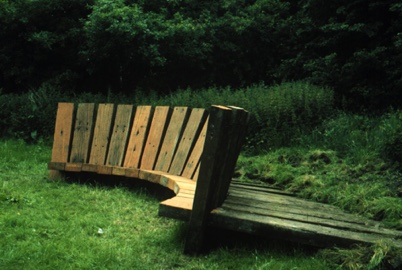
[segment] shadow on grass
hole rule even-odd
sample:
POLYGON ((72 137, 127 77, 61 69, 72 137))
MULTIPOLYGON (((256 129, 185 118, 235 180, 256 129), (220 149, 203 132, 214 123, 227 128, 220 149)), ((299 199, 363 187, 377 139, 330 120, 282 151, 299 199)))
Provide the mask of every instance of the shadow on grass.
POLYGON ((65 175, 65 183, 73 183, 85 185, 94 187, 111 188, 121 187, 133 192, 138 191, 144 192, 150 196, 160 201, 166 200, 175 196, 175 193, 171 190, 167 188, 160 185, 143 180, 134 178, 129 178, 121 176, 109 175, 102 175, 82 172, 78 174, 77 173, 67 172, 65 175))
MULTIPOLYGON (((264 237, 213 227, 209 227, 207 230, 205 245, 205 254, 223 249, 226 250, 235 250, 239 249, 252 251, 273 250, 286 254, 290 254, 296 251, 307 256, 315 254, 319 249, 315 247, 277 239, 272 239, 268 236, 264 237)), ((91 187, 99 187, 107 189, 121 187, 133 192, 142 192, 160 202, 175 196, 174 192, 167 188, 160 185, 139 179, 134 179, 125 177, 108 175, 102 175, 80 172, 82 173, 66 173, 64 182, 85 185, 91 187)), ((181 222, 176 231, 176 240, 179 245, 185 242, 188 227, 186 222, 181 222)))

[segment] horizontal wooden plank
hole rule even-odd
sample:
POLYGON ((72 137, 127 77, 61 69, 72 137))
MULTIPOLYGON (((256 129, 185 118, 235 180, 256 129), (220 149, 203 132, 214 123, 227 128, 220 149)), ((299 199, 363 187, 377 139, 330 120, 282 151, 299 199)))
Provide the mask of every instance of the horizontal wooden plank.
POLYGON ((284 196, 280 194, 269 193, 269 194, 259 192, 236 189, 231 187, 229 190, 229 196, 232 195, 237 198, 242 198, 255 201, 256 205, 260 202, 275 202, 280 203, 284 205, 288 205, 292 207, 296 207, 299 206, 305 208, 313 209, 317 211, 321 210, 328 211, 338 211, 340 208, 326 204, 322 204, 311 201, 301 199, 296 197, 288 196, 284 196))
MULTIPOLYGON (((242 205, 234 202, 232 203, 225 203, 222 207, 222 209, 235 211, 257 215, 262 216, 269 218, 274 217, 288 220, 293 221, 299 221, 308 224, 314 224, 338 229, 348 231, 356 232, 375 233, 379 234, 388 235, 392 237, 397 237, 402 236, 402 232, 400 233, 392 230, 388 230, 384 228, 380 228, 380 223, 375 223, 375 225, 370 226, 363 224, 358 224, 344 220, 338 220, 336 212, 331 215, 327 215, 323 216, 322 214, 315 215, 313 216, 308 214, 302 213, 291 213, 284 211, 284 209, 279 207, 272 209, 263 208, 253 205, 242 205)), ((351 219, 355 218, 351 216, 351 219)))
POLYGON ((65 166, 65 171, 74 172, 80 172, 82 169, 82 165, 84 164, 80 163, 66 163, 65 166))
POLYGON ((98 165, 97 169, 97 173, 99 174, 110 175, 112 174, 113 167, 112 166, 104 165, 98 165))
POLYGON ((125 175, 126 177, 135 178, 139 178, 139 172, 140 170, 136 168, 125 168, 125 175))
POLYGON ((121 176, 126 176, 126 168, 121 167, 117 166, 114 166, 112 169, 112 175, 121 176))
MULTIPOLYGON (((279 218, 262 216, 243 212, 219 208, 212 211, 209 220, 209 224, 213 226, 252 234, 261 235, 267 237, 284 239, 292 241, 301 242, 311 245, 322 246, 334 246, 332 245, 347 246, 357 243, 375 243, 386 238, 381 234, 347 231, 334 228, 279 218)), ((396 247, 402 247, 402 241, 390 237, 389 239, 396 247)))
POLYGON ((191 210, 192 208, 193 202, 193 198, 191 198, 185 197, 177 196, 170 199, 164 201, 160 203, 160 204, 171 207, 176 208, 191 210))
POLYGON ((309 216, 330 218, 336 216, 338 220, 353 222, 357 224, 370 225, 375 225, 374 222, 357 216, 348 214, 336 207, 331 205, 308 201, 299 198, 280 195, 278 194, 261 194, 253 192, 247 194, 247 196, 243 196, 246 191, 239 192, 235 192, 232 190, 224 203, 232 203, 255 206, 256 207, 271 209, 277 209, 287 213, 297 213, 309 216))
POLYGON ((51 170, 58 170, 63 171, 65 170, 65 166, 66 162, 48 162, 48 169, 51 170))
POLYGON ((96 173, 98 170, 98 165, 94 164, 92 164, 84 163, 82 166, 82 171, 87 172, 92 172, 96 173))
POLYGON ((163 172, 150 170, 146 170, 140 169, 139 173, 139 177, 140 179, 148 181, 154 183, 158 184, 161 182, 161 178, 163 174, 166 174, 163 172))
POLYGON ((234 180, 232 180, 231 183, 230 187, 235 188, 237 188, 245 190, 250 190, 264 192, 278 194, 290 196, 297 196, 294 193, 282 190, 278 188, 270 186, 266 186, 258 184, 250 183, 246 183, 234 180))

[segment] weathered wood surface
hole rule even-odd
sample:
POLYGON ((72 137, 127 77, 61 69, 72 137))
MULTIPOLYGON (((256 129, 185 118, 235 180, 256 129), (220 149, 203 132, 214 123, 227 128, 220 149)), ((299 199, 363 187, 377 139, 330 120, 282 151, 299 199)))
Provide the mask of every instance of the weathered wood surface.
POLYGON ((391 230, 382 227, 380 223, 347 213, 334 206, 308 201, 297 198, 291 194, 268 188, 241 184, 235 182, 231 184, 228 196, 222 206, 217 208, 212 211, 208 221, 208 225, 227 229, 260 235, 270 238, 279 238, 303 243, 316 246, 347 246, 357 243, 374 243, 379 240, 387 239, 398 247, 402 247, 402 231, 391 230))

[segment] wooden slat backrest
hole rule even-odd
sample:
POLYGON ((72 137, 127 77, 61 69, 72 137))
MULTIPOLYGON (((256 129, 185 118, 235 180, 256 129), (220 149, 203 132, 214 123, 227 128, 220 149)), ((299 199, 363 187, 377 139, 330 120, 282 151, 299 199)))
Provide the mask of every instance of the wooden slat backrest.
POLYGON ((93 138, 92 143, 91 152, 89 162, 91 164, 97 165, 101 165, 105 164, 105 162, 107 155, 107 151, 109 146, 112 127, 113 118, 114 114, 114 104, 99 104, 93 138))
POLYGON ((115 119, 114 126, 111 138, 106 165, 115 166, 123 166, 123 159, 126 152, 126 147, 127 141, 131 126, 132 115, 133 107, 132 105, 118 105, 115 119))
POLYGON ((56 118, 53 147, 52 150, 52 162, 67 162, 69 157, 70 147, 71 143, 73 122, 74 114, 74 104, 70 103, 59 103, 56 118))
POLYGON ((176 151, 177 146, 184 127, 187 116, 188 108, 186 107, 175 107, 172 114, 163 142, 160 148, 160 150, 156 164, 153 170, 166 172, 170 169, 171 162, 176 151))
POLYGON ((154 114, 151 124, 147 140, 144 149, 141 160, 140 167, 142 169, 149 170, 153 170, 159 150, 167 124, 167 120, 169 119, 170 112, 170 108, 166 106, 156 106, 154 114))
POLYGON ((78 105, 78 106, 73 135, 73 138, 69 162, 78 163, 87 163, 89 154, 90 142, 93 130, 94 120, 94 109, 95 107, 93 103, 82 103, 78 105))
POLYGON ((142 169, 166 172, 170 174, 181 176, 196 180, 196 173, 203 148, 207 125, 207 111, 203 109, 191 109, 187 107, 177 107, 171 108, 167 106, 139 106, 135 108, 131 105, 125 105, 82 103, 75 106, 71 103, 59 103, 55 132, 55 139, 52 156, 53 167, 61 170, 65 167, 61 163, 66 163, 65 170, 86 171, 110 174, 117 171, 117 168, 111 170, 110 166, 142 169))
POLYGON ((138 168, 142 157, 142 153, 144 148, 148 133, 149 129, 149 124, 152 118, 153 112, 153 108, 150 106, 138 106, 136 109, 135 116, 134 118, 128 145, 124 162, 124 167, 134 168, 138 168))
POLYGON ((187 162, 192 150, 194 145, 203 126, 203 124, 206 118, 206 111, 203 109, 192 109, 189 119, 183 134, 180 141, 177 151, 173 159, 172 163, 168 172, 174 175, 181 175, 187 162))
POLYGON ((205 121, 204 125, 192 151, 190 156, 186 163, 183 171, 181 175, 182 176, 191 179, 197 180, 198 174, 196 174, 197 169, 199 168, 199 164, 203 150, 205 141, 206 134, 208 123, 208 121, 205 121))

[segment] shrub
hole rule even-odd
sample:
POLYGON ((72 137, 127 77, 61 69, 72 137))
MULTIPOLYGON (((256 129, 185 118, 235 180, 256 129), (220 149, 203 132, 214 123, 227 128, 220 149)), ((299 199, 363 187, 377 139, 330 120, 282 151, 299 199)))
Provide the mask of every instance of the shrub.
POLYGON ((64 101, 60 92, 51 88, 43 87, 36 90, 31 90, 26 93, 18 95, 12 94, 0 95, 0 127, 2 131, 1 136, 21 138, 27 141, 35 141, 41 138, 48 137, 54 129, 54 123, 57 105, 56 104, 60 101, 64 101))
POLYGON ((395 111, 397 112, 392 112, 387 115, 381 124, 381 129, 383 130, 386 139, 383 146, 382 151, 383 155, 392 162, 395 162, 401 165, 402 161, 402 111, 395 111))
POLYGON ((343 112, 339 112, 335 117, 323 121, 322 125, 318 126, 309 134, 304 134, 300 139, 301 144, 307 146, 311 146, 334 150, 342 157, 349 157, 359 163, 363 163, 380 159, 384 159, 396 163, 400 163, 402 159, 402 113, 399 111, 393 111, 382 116, 373 116, 352 114, 343 112))
POLYGON ((188 89, 179 91, 165 98, 164 101, 170 105, 188 104, 193 107, 207 107, 212 104, 233 105, 242 107, 249 111, 251 116, 248 135, 246 141, 245 149, 250 153, 254 153, 266 150, 290 145, 302 134, 312 131, 314 127, 332 115, 334 111, 333 98, 333 92, 329 89, 315 86, 308 83, 300 82, 292 82, 270 87, 263 84, 250 86, 246 88, 234 90, 229 88, 211 88, 196 92, 194 92, 188 89))

